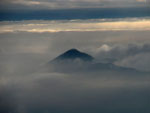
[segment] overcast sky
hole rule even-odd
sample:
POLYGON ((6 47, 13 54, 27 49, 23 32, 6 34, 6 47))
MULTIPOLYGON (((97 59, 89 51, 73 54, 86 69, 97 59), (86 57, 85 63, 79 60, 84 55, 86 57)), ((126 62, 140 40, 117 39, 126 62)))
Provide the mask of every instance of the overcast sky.
POLYGON ((22 9, 31 9, 35 10, 40 9, 56 9, 79 8, 100 8, 105 7, 103 8, 116 7, 148 7, 149 5, 149 0, 1 0, 0 5, 2 10, 6 10, 11 9, 15 10, 22 9))

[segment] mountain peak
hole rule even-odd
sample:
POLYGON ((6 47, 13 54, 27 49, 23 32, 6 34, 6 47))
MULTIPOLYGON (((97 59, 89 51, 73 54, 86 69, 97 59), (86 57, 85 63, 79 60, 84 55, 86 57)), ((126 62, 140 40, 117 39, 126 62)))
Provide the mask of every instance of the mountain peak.
POLYGON ((71 49, 65 52, 66 53, 73 54, 71 53, 75 54, 76 53, 80 53, 80 51, 74 48, 71 49))
POLYGON ((53 60, 52 61, 52 62, 61 61, 68 60, 72 60, 79 59, 83 61, 92 61, 94 58, 86 53, 81 52, 78 50, 74 48, 73 48, 69 50, 60 55, 53 60))

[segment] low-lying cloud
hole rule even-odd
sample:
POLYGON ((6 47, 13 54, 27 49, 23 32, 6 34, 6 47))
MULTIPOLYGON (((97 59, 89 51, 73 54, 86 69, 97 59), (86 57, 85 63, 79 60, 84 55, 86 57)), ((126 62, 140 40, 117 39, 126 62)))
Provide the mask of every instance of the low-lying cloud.
MULTIPOLYGON (((21 22, 16 23, 4 22, 1 28, 2 32, 0 35, 0 103, 0 112, 5 113, 71 113, 110 113, 114 112, 125 113, 150 113, 149 102, 149 97, 150 93, 149 91, 150 85, 149 81, 150 79, 149 74, 142 73, 134 74, 105 72, 107 73, 99 72, 83 72, 85 73, 70 71, 69 73, 59 72, 40 72, 40 69, 48 62, 60 54, 72 48, 76 48, 93 56, 97 59, 97 62, 106 60, 121 66, 132 67, 144 71, 149 71, 150 64, 149 60, 150 52, 150 32, 144 29, 139 31, 135 29, 134 30, 96 31, 86 31, 83 29, 80 31, 64 31, 63 28, 67 28, 63 25, 69 25, 66 27, 73 29, 70 25, 76 25, 76 22, 71 22, 67 24, 63 24, 63 22, 57 23, 55 22, 47 25, 48 27, 61 28, 62 32, 28 32, 27 29, 33 29, 32 26, 42 29, 42 25, 38 23, 27 26, 29 24, 26 20, 25 23, 21 22), (12 32, 4 32, 3 30, 4 26, 7 30, 14 29, 12 32), (24 31, 16 31, 23 27, 24 31)), ((118 22, 107 23, 102 22, 102 24, 110 25, 118 22)), ((90 27, 97 24, 97 22, 93 22, 90 27)), ((89 26, 88 22, 86 24, 82 24, 84 29, 84 25, 89 26)), ((46 24, 50 22, 45 22, 43 26, 45 28, 46 24)), ((141 21, 138 23, 145 23, 141 21)))
POLYGON ((143 75, 124 75, 106 74, 98 73, 92 74, 88 73, 84 73, 76 75, 74 72, 68 74, 66 73, 41 73, 37 72, 33 74, 21 75, 17 75, 1 76, 0 85, 0 99, 1 97, 0 106, 0 111, 4 113, 10 113, 8 112, 17 113, 43 113, 52 112, 56 113, 60 112, 64 113, 68 112, 75 113, 80 113, 84 112, 89 113, 93 112, 94 113, 103 112, 107 113, 114 112, 118 111, 123 113, 130 112, 136 113, 136 109, 140 112, 144 110, 147 113, 149 112, 148 101, 149 95, 150 93, 148 89, 150 85, 149 82, 149 76, 143 75))
POLYGON ((110 46, 105 44, 94 50, 96 58, 102 62, 113 62, 117 64, 118 65, 129 67, 131 67, 141 70, 149 71, 150 70, 149 66, 150 68, 150 62, 149 58, 150 50, 150 45, 148 44, 140 45, 142 44, 133 44, 123 45, 125 46, 121 45, 116 45, 110 46))

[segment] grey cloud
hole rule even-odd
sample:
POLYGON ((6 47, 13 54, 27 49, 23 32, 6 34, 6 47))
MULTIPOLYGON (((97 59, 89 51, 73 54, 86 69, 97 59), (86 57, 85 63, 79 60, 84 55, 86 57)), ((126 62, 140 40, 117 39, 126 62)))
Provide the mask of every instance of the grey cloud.
POLYGON ((10 111, 13 113, 21 113, 19 112, 28 113, 35 113, 52 112, 56 113, 60 112, 64 113, 68 112, 75 113, 80 113, 84 112, 91 113, 91 112, 95 113, 102 112, 109 113, 113 111, 115 112, 118 111, 123 113, 130 112, 136 112, 137 109, 140 112, 144 110, 148 113, 149 111, 147 100, 149 96, 149 77, 144 75, 142 76, 130 76, 110 75, 112 76, 106 75, 99 75, 98 73, 94 75, 87 76, 88 72, 81 75, 75 75, 74 73, 70 74, 56 73, 36 73, 29 75, 25 76, 21 75, 17 76, 15 75, 10 79, 12 75, 4 78, 6 84, 0 83, 5 87, 1 87, 1 91, 6 94, 1 96, 1 97, 5 103, 0 104, 1 107, 6 105, 8 112, 4 110, 4 113, 8 113, 10 111), (6 80, 9 78, 10 80, 6 80), (15 101, 15 105, 14 102, 12 102, 15 101), (6 90, 3 89, 8 89, 6 90))
POLYGON ((135 68, 139 70, 150 71, 150 61, 149 56, 150 58, 150 52, 144 53, 143 52, 132 56, 130 56, 116 62, 116 64, 123 66, 135 68))
POLYGON ((91 0, 93 1, 87 0, 10 0, 12 1, 6 0, 1 0, 0 5, 2 10, 3 9, 24 9, 28 10, 29 9, 54 9, 71 8, 92 8, 109 7, 115 7, 120 6, 120 7, 137 6, 147 6, 147 5, 144 1, 139 2, 136 0, 125 0, 127 1, 121 0, 91 0))
POLYGON ((149 54, 150 50, 150 45, 148 44, 141 45, 137 44, 130 44, 126 45, 123 46, 121 45, 116 45, 112 46, 112 47, 108 45, 108 46, 110 49, 109 50, 105 50, 105 49, 101 51, 98 51, 100 52, 96 54, 99 55, 97 54, 101 55, 105 55, 106 54, 108 56, 116 58, 121 58, 129 56, 131 56, 141 53, 147 53, 148 52, 149 54))
POLYGON ((96 55, 96 58, 101 61, 104 62, 114 62, 119 65, 129 67, 131 67, 141 70, 149 71, 150 63, 149 57, 150 51, 150 44, 146 44, 142 45, 138 44, 131 44, 127 45, 115 45, 111 47, 112 46, 106 45, 106 48, 103 44, 102 47, 98 48, 96 55))

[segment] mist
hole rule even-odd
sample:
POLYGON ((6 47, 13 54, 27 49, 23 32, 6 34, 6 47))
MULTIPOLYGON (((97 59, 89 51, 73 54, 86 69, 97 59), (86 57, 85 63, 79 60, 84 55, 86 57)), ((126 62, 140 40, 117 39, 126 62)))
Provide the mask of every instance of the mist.
MULTIPOLYGON (((150 78, 149 73, 150 61, 148 57, 150 53, 150 49, 149 31, 128 31, 99 31, 89 32, 91 31, 83 32, 68 32, 70 31, 53 33, 45 32, 41 33, 21 32, 11 32, 1 33, 0 44, 0 112, 3 113, 101 113, 112 113, 116 112, 123 113, 150 113, 149 103, 150 104, 149 92, 150 84, 149 82, 150 78), (67 50, 72 48, 76 48, 91 55, 95 58, 95 62, 101 62, 105 59, 107 63, 112 63, 124 67, 133 68, 138 71, 134 73, 96 70, 92 71, 88 70, 80 71, 71 70, 67 71, 64 70, 60 71, 41 71, 46 64, 67 50), (135 59, 137 63, 133 65, 133 63, 135 59)), ((81 67, 86 66, 79 61, 81 67)))

